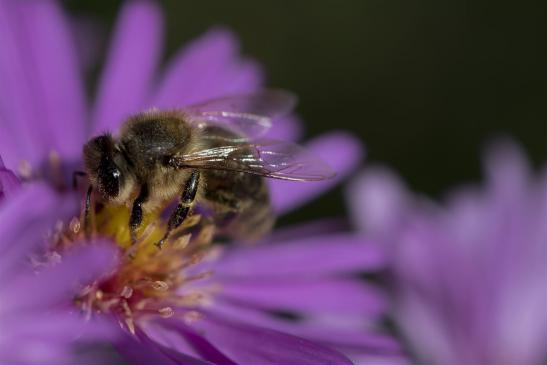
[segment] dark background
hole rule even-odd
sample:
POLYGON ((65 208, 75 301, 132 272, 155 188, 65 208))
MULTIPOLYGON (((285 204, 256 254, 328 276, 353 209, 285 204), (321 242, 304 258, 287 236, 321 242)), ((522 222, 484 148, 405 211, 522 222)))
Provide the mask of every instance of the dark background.
MULTIPOLYGON (((485 142, 499 134, 511 135, 522 143, 537 165, 546 157, 547 123, 547 6, 545 2, 402 0, 397 1, 375 0, 258 1, 254 0, 186 1, 161 1, 167 17, 167 57, 189 40, 216 24, 228 25, 241 37, 243 52, 263 63, 269 76, 269 85, 293 90, 301 97, 298 111, 306 121, 307 137, 335 128, 349 129, 366 143, 369 161, 386 163, 399 171, 413 189, 437 196, 459 182, 478 179, 480 175, 480 154, 485 142)), ((66 1, 67 8, 76 15, 91 15, 105 26, 108 34, 121 1, 66 1)), ((340 188, 290 218, 299 219, 343 213, 340 188)))

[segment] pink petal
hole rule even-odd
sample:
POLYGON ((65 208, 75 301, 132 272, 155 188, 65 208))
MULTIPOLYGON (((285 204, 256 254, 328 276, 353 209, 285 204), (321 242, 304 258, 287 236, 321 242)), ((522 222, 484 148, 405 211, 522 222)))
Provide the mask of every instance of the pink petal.
POLYGON ((338 175, 334 178, 319 182, 294 182, 269 179, 273 207, 277 213, 282 214, 295 209, 335 186, 341 182, 344 178, 355 170, 362 158, 363 154, 363 149, 361 144, 358 139, 349 134, 342 132, 337 132, 324 135, 313 140, 306 144, 306 147, 313 153, 324 160, 338 175))
POLYGON ((385 257, 382 249, 360 237, 343 234, 317 237, 310 237, 292 242, 288 240, 282 244, 272 244, 250 247, 242 247, 234 248, 226 253, 219 261, 215 267, 215 272, 218 276, 228 280, 232 278, 237 279, 259 280, 263 279, 290 278, 297 276, 314 278, 339 273, 348 273, 358 271, 379 269, 385 265, 385 257))
POLYGON ((34 184, 26 186, 0 206, 0 276, 5 280, 9 280, 6 276, 25 261, 28 255, 33 253, 43 242, 43 237, 47 231, 51 229, 59 219, 65 219, 78 210, 78 201, 69 195, 59 196, 44 184, 34 184))
POLYGON ((317 365, 328 364, 333 365, 352 364, 349 360, 341 354, 335 351, 304 339, 273 330, 230 321, 207 313, 200 321, 196 322, 195 326, 203 331, 205 337, 215 344, 217 348, 236 362, 242 364, 270 365, 279 364, 306 365, 317 365))
POLYGON ((117 350, 134 365, 213 365, 212 363, 200 360, 175 351, 159 344, 153 341, 140 331, 137 337, 124 332, 119 341, 115 343, 117 350))
POLYGON ((34 126, 37 118, 34 102, 34 95, 32 89, 32 77, 28 73, 28 51, 22 45, 24 44, 17 2, 5 0, 0 2, 0 44, 2 48, 0 55, 0 106, 0 151, 7 166, 11 168, 17 168, 19 162, 24 159, 31 162, 39 162, 42 157, 45 141, 40 138, 49 134, 39 125, 34 126))
POLYGON ((266 238, 264 242, 274 242, 295 241, 301 239, 306 239, 314 236, 318 237, 322 235, 329 235, 339 233, 347 232, 350 227, 345 219, 341 218, 326 218, 324 219, 318 219, 311 221, 277 228, 266 238))
POLYGON ((365 283, 350 279, 325 279, 314 280, 300 280, 296 279, 270 282, 266 281, 247 282, 243 281, 237 281, 221 282, 222 290, 220 297, 225 300, 247 306, 252 306, 267 310, 277 310, 295 312, 305 314, 335 314, 342 317, 346 316, 355 317, 378 316, 386 312, 388 306, 387 300, 378 289, 365 283))
POLYGON ((5 168, 2 160, 0 156, 0 203, 3 199, 12 197, 16 191, 20 188, 21 184, 19 180, 12 171, 5 168))
POLYGON ((106 131, 116 132, 125 118, 142 110, 146 105, 154 75, 161 53, 163 21, 161 12, 158 5, 154 2, 137 0, 126 3, 120 14, 114 36, 110 48, 108 59, 101 78, 98 95, 93 115, 93 135, 106 131))
POLYGON ((483 160, 484 169, 486 173, 487 181, 493 193, 505 198, 512 197, 517 202, 523 195, 528 192, 532 174, 532 169, 521 147, 511 140, 500 140, 488 147, 483 160))
POLYGON ((156 322, 158 329, 154 331, 157 336, 167 339, 168 347, 175 349, 180 352, 189 353, 193 356, 197 356, 205 360, 215 364, 230 365, 237 365, 234 362, 221 352, 209 341, 190 327, 178 320, 172 320, 164 321, 160 320, 156 322))
POLYGON ((42 133, 38 136, 46 142, 45 154, 53 150, 68 159, 79 158, 81 151, 81 146, 84 140, 86 111, 82 80, 78 64, 76 52, 67 19, 57 1, 44 0, 18 2, 18 10, 21 33, 20 41, 25 45, 22 49, 21 57, 24 62, 29 84, 32 94, 37 119, 33 121, 33 126, 42 133))
POLYGON ((403 355, 357 355, 355 356, 350 356, 351 360, 353 361, 354 365, 411 365, 412 363, 409 358, 403 355))
POLYGON ((395 173, 388 169, 383 167, 373 167, 367 169, 363 173, 353 180, 348 189, 346 194, 348 203, 355 226, 364 232, 369 236, 376 237, 384 237, 395 232, 395 229, 400 226, 409 208, 410 200, 410 194, 401 180, 395 173))
POLYGON ((4 300, 3 311, 10 311, 17 312, 27 310, 32 307, 71 303, 78 288, 87 285, 100 276, 109 273, 116 261, 116 247, 110 243, 103 242, 81 247, 62 256, 61 262, 50 268, 44 269, 37 274, 29 272, 29 274, 11 281, 1 289, 11 293, 8 300, 4 300), (38 297, 39 301, 34 300, 38 297))
POLYGON ((262 77, 261 72, 255 63, 241 59, 239 53, 239 45, 233 34, 223 29, 214 29, 194 41, 177 54, 168 66, 155 97, 150 105, 161 108, 175 108, 227 95, 251 91, 257 88, 261 82, 262 77))
POLYGON ((398 355, 402 352, 400 345, 393 337, 377 332, 372 328, 367 327, 367 318, 351 318, 349 323, 343 318, 334 313, 327 321, 315 316, 307 316, 297 321, 281 319, 271 315, 271 313, 254 308, 216 301, 210 309, 217 315, 239 321, 273 329, 324 344, 330 347, 355 354, 371 354, 398 355))

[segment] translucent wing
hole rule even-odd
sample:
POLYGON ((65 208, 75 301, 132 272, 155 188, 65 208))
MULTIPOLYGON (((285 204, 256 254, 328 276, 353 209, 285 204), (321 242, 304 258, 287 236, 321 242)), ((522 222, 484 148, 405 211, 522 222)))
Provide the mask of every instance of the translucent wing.
POLYGON ((206 131, 202 137, 210 140, 217 140, 237 142, 244 142, 256 139, 264 136, 271 127, 272 123, 269 118, 252 114, 248 114, 231 112, 207 112, 200 115, 189 115, 189 122, 206 131), (207 133, 212 127, 224 129, 231 132, 231 135, 223 135, 222 137, 217 133, 207 133))
POLYGON ((219 111, 252 114, 271 118, 275 118, 289 113, 296 105, 297 99, 295 95, 285 90, 262 90, 253 93, 229 96, 210 100, 203 103, 195 104, 187 107, 184 109, 198 113, 217 112, 219 111))
POLYGON ((197 104, 187 107, 183 110, 186 114, 190 122, 201 128, 205 128, 209 126, 218 126, 232 131, 236 136, 234 139, 245 140, 251 140, 256 139, 264 135, 270 128, 273 119, 286 115, 294 108, 297 99, 294 95, 286 91, 278 90, 264 90, 255 93, 225 97, 208 101, 204 103, 197 104))
POLYGON ((272 178, 296 181, 317 181, 330 178, 335 175, 331 168, 321 160, 298 145, 288 142, 271 140, 248 143, 233 143, 198 151, 180 156, 169 157, 168 164, 175 168, 192 168, 226 170, 249 173, 272 178))

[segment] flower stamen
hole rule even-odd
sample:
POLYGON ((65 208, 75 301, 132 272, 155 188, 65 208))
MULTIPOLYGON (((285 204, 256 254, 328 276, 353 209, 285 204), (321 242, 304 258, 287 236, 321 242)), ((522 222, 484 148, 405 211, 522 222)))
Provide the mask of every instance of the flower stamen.
MULTIPOLYGON (((144 217, 143 227, 138 230, 138 242, 132 246, 127 223, 130 215, 127 207, 105 205, 97 208, 95 224, 91 232, 91 237, 109 237, 119 246, 121 253, 119 264, 111 273, 82 289, 74 301, 88 319, 96 312, 114 314, 118 316, 120 325, 134 334, 139 321, 151 316, 166 318, 178 316, 186 322, 192 322, 200 318, 198 307, 211 303, 213 295, 219 288, 204 284, 212 275, 211 271, 203 269, 188 274, 190 268, 218 256, 218 250, 210 245, 213 234, 213 228, 207 225, 203 227, 205 234, 200 230, 201 216, 197 215, 185 221, 182 227, 172 234, 172 238, 160 251, 153 245, 164 233, 167 224, 162 221, 158 212, 152 213, 144 217), (189 230, 197 231, 193 235, 189 230)), ((61 252, 86 240, 81 218, 74 217, 68 224, 58 225, 51 236, 55 243, 53 249, 61 252)))

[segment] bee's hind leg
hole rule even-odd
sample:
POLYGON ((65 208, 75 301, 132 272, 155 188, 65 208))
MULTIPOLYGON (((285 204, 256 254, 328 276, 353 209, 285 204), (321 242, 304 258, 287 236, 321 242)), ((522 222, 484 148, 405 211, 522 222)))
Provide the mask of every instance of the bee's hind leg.
POLYGON ((140 193, 134 201, 132 206, 129 224, 131 243, 135 244, 137 240, 136 235, 137 230, 141 224, 143 219, 143 215, 142 206, 148 199, 149 194, 147 185, 143 184, 140 189, 140 193))
POLYGON ((167 230, 163 238, 155 244, 160 250, 172 231, 181 225, 188 215, 190 211, 198 190, 199 185, 200 173, 198 170, 193 170, 190 176, 186 183, 178 204, 176 208, 169 218, 167 230))

